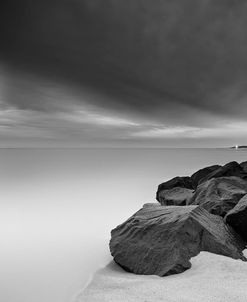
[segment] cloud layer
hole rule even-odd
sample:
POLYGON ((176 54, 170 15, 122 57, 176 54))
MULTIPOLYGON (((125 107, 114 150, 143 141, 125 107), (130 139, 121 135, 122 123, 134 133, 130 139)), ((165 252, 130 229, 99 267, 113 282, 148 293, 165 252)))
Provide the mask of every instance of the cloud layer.
POLYGON ((52 0, 34 1, 28 0, 18 1, 3 1, 1 12, 2 43, 0 48, 2 61, 16 68, 3 70, 1 74, 2 116, 12 116, 13 121, 25 116, 26 123, 40 128, 43 120, 52 128, 57 128, 53 136, 58 137, 58 127, 74 133, 86 133, 81 139, 90 144, 90 137, 93 142, 114 141, 118 144, 144 141, 155 140, 161 145, 161 139, 166 139, 165 145, 176 139, 199 140, 229 139, 229 143, 235 141, 231 136, 242 137, 245 118, 247 113, 246 99, 247 95, 247 37, 246 33, 247 21, 247 5, 245 1, 220 0, 156 1, 104 0, 52 0), (46 81, 33 77, 34 72, 44 76, 46 81), (63 91, 62 86, 71 87, 70 91, 63 91), (81 130, 82 125, 88 131, 81 130))

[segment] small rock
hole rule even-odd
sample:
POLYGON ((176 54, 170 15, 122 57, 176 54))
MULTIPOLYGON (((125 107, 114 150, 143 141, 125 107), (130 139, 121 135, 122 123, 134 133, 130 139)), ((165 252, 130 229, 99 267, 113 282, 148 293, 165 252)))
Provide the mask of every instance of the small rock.
POLYGON ((190 177, 186 176, 182 177, 176 177, 166 182, 162 183, 158 186, 158 189, 156 194, 156 198, 159 202, 158 198, 159 194, 160 191, 167 190, 177 187, 185 188, 189 189, 193 189, 192 186, 192 182, 190 177))
POLYGON ((247 173, 247 161, 240 163, 240 165, 245 173, 247 173))
POLYGON ((201 180, 205 178, 211 173, 217 170, 222 167, 219 165, 212 165, 199 170, 193 174, 191 175, 192 185, 195 190, 201 180))
POLYGON ((244 171, 240 164, 236 163, 238 162, 232 161, 234 162, 230 162, 223 166, 217 169, 210 173, 205 177, 201 179, 200 178, 199 184, 205 182, 210 179, 215 178, 231 176, 234 176, 242 178, 242 179, 246 179, 247 175, 244 171))
POLYGON ((188 201, 192 198, 193 194, 194 191, 190 189, 178 187, 174 187, 174 188, 166 190, 163 190, 159 192, 157 198, 161 205, 169 205, 182 206, 187 205, 188 201))

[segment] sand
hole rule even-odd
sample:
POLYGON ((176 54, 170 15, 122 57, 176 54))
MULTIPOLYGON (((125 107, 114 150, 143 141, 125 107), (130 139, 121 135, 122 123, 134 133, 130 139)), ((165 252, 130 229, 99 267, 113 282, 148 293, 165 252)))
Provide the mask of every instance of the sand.
MULTIPOLYGON (((136 275, 126 272, 113 262, 109 264, 104 268, 97 271, 88 286, 77 295, 75 302, 154 302, 158 301, 171 302, 247 302, 247 262, 205 252, 201 252, 199 255, 191 259, 192 264, 192 268, 181 274, 165 277, 136 275)), ((247 255, 247 249, 244 254, 247 255)))

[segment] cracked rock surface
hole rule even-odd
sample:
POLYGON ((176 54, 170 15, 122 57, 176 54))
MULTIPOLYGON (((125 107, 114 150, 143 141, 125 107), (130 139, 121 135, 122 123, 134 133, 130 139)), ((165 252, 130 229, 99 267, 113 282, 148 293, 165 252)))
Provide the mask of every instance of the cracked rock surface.
POLYGON ((193 196, 189 202, 189 204, 200 205, 211 213, 217 215, 224 217, 239 201, 247 192, 247 182, 240 178, 232 176, 233 177, 225 177, 215 178, 211 179, 204 183, 198 186, 193 196))
POLYGON ((182 272, 191 267, 190 258, 200 253, 200 251, 206 251, 239 259, 245 260, 242 251, 245 246, 245 242, 234 232, 232 228, 226 225, 221 217, 213 215, 201 207, 193 205, 189 206, 162 206, 158 204, 148 204, 111 232, 110 250, 115 262, 128 271, 138 274, 165 276, 182 272))

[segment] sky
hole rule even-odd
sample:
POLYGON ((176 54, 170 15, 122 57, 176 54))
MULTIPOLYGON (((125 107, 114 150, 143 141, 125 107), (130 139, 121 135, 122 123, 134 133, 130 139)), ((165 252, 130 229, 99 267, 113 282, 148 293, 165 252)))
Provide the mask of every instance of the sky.
POLYGON ((246 104, 247 90, 247 18, 247 2, 242 0, 155 0, 62 0, 24 1, 4 0, 0 8, 1 41, 0 46, 0 147, 222 147, 240 144, 247 144, 247 108, 246 104))

